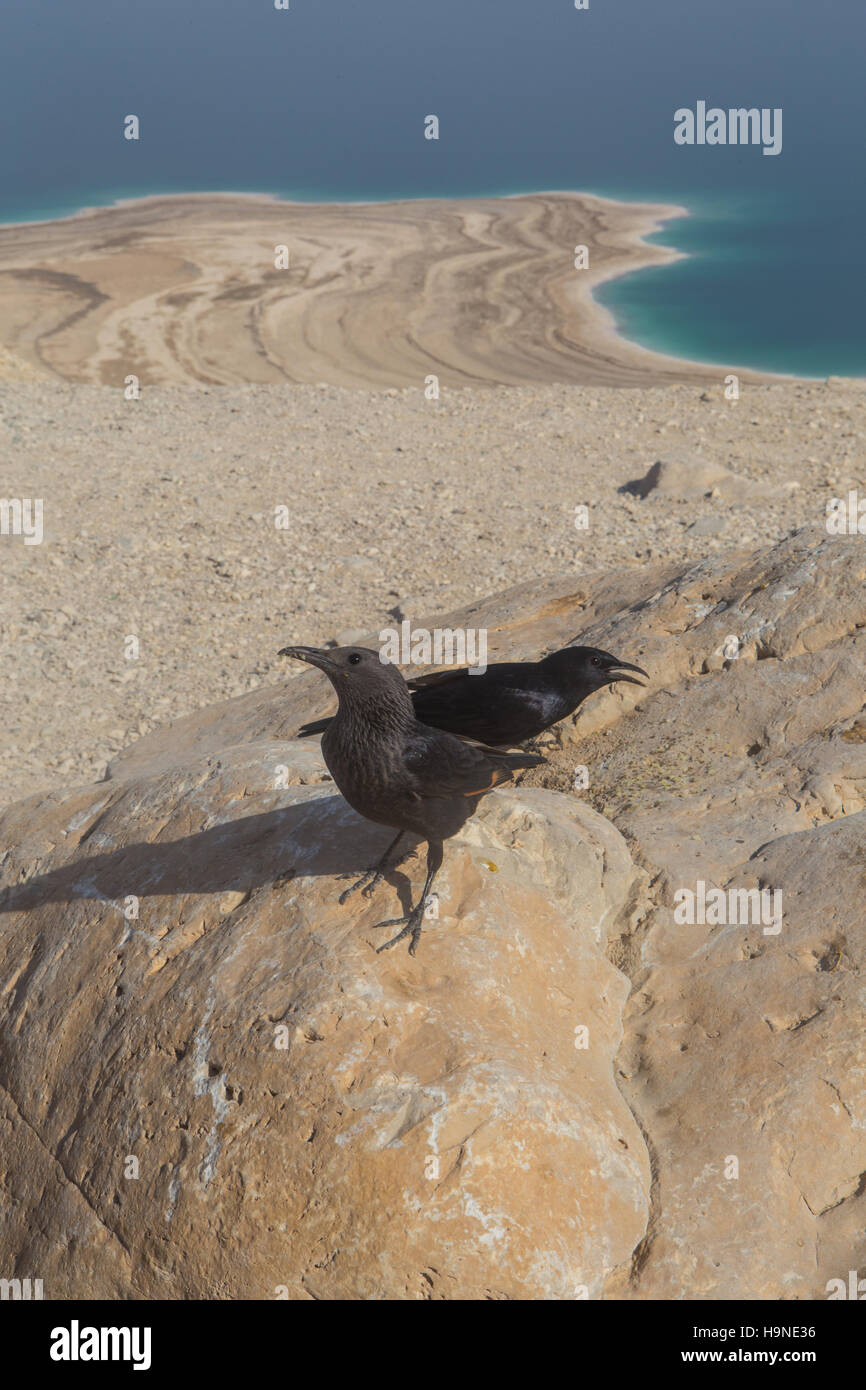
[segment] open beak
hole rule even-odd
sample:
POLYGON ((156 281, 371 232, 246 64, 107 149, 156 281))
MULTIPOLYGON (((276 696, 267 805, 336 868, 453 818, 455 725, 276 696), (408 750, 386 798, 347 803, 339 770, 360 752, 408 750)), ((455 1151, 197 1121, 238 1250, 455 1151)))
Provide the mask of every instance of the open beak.
POLYGON ((327 674, 337 671, 338 667, 327 650, 301 646, 289 646, 278 651, 278 655, 297 659, 317 667, 327 674))
POLYGON ((647 680, 649 679, 648 673, 637 665, 622 661, 616 661, 607 668, 608 683, 621 682, 633 683, 643 688, 644 682, 624 673, 628 671, 636 672, 647 680))

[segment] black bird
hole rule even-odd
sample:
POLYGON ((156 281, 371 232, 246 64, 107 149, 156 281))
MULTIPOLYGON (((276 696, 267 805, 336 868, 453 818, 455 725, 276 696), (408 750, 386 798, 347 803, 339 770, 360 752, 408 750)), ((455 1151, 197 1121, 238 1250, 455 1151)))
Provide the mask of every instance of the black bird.
MULTIPOLYGON (((323 650, 295 645, 279 652, 320 668, 333 683, 339 698, 338 712, 328 723, 321 743, 324 759, 338 789, 358 814, 399 831, 378 864, 354 884, 370 896, 404 831, 428 841, 426 880, 419 902, 406 916, 383 922, 378 926, 402 925, 402 930, 378 950, 389 949, 409 934, 411 954, 415 954, 428 895, 443 858, 443 841, 459 831, 485 792, 511 779, 514 771, 538 765, 546 760, 536 754, 503 752, 467 742, 418 721, 405 680, 395 665, 381 663, 378 652, 358 646, 323 650)), ((354 888, 341 895, 341 903, 354 888)))
MULTIPOLYGON (((596 648, 570 645, 536 662, 513 662, 492 664, 481 674, 471 675, 467 667, 449 669, 408 680, 415 715, 422 723, 487 745, 514 746, 535 737, 570 714, 594 691, 617 682, 642 683, 626 672, 648 676, 643 669, 596 648)), ((331 720, 325 718, 303 725, 298 734, 303 737, 326 731, 331 720)))

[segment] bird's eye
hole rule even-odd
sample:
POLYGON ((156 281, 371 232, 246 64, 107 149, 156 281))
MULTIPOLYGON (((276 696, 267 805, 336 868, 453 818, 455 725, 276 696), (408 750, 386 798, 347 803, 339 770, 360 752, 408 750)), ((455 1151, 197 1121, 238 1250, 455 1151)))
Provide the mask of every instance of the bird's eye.
POLYGON ((591 664, 596 667, 600 665, 600 659, 597 657, 593 657, 591 660, 591 664))
POLYGON ((348 659, 349 664, 355 665, 359 664, 361 660, 361 656, 357 653, 352 653, 348 659))

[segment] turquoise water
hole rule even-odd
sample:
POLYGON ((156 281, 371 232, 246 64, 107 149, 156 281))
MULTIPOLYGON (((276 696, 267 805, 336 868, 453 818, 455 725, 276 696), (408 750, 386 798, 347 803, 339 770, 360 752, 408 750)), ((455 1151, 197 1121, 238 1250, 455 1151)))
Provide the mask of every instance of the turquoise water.
POLYGON ((862 325, 863 291, 856 230, 840 217, 828 227, 827 210, 796 206, 781 196, 773 202, 756 196, 733 209, 693 204, 688 219, 676 219, 646 240, 675 248, 688 258, 669 265, 624 276, 599 287, 595 297, 610 310, 621 333, 645 347, 710 363, 731 364, 801 376, 862 375, 866 370, 862 325), (839 258, 834 267, 818 263, 830 235, 839 258))
POLYGON ((314 201, 477 196, 555 189, 685 205, 691 216, 668 223, 658 239, 688 253, 684 260, 610 281, 597 294, 627 335, 650 347, 697 359, 814 376, 866 374, 866 289, 860 241, 866 215, 862 146, 866 109, 862 71, 866 18, 862 0, 732 0, 715 7, 684 0, 594 0, 581 13, 565 0, 438 0, 430 6, 403 0, 292 0, 289 12, 275 12, 271 0, 75 0, 5 0, 0 31, 0 222, 47 218, 148 194, 243 190, 314 201), (768 158, 756 147, 676 146, 673 111, 700 101, 714 105, 783 108, 783 152, 768 158), (130 112, 141 117, 141 140, 123 140, 123 119, 130 112), (424 117, 433 112, 441 119, 440 140, 423 140, 424 117))

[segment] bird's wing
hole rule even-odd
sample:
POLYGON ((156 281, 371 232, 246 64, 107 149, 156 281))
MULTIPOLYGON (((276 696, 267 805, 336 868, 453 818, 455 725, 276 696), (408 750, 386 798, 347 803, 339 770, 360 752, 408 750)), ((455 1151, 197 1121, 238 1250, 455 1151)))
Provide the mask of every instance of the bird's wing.
POLYGON ((432 686, 440 686, 459 681, 467 677, 469 673, 468 667, 462 668, 450 668, 440 671, 434 672, 407 680, 407 685, 413 690, 426 688, 432 686))
POLYGON ((510 780, 517 769, 544 762, 538 755, 518 753, 503 753, 420 725, 416 734, 404 751, 404 765, 412 775, 417 793, 424 796, 475 796, 510 780))
POLYGON ((538 682, 537 666, 531 663, 499 663, 474 677, 467 671, 412 690, 413 707, 419 722, 462 736, 500 746, 519 743, 539 733, 559 716, 559 712, 545 708, 549 699, 538 682))
POLYGON ((462 688, 468 682, 475 693, 484 689, 492 681, 521 687, 527 679, 531 679, 537 663, 502 662, 490 664, 480 671, 475 668, 463 667, 455 668, 451 667, 406 680, 407 685, 414 690, 452 686, 462 688))
POLYGON ((459 736, 461 742, 469 742, 471 746, 478 748, 493 762, 510 770, 511 772, 536 766, 546 763, 547 759, 540 754, 525 751, 521 749, 507 749, 491 747, 475 740, 466 740, 459 736))

